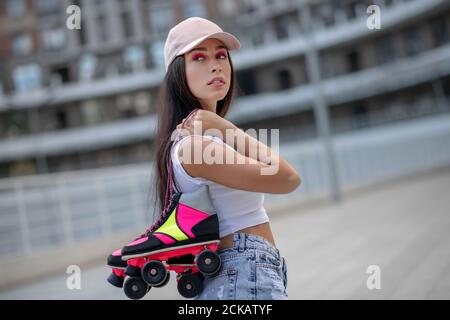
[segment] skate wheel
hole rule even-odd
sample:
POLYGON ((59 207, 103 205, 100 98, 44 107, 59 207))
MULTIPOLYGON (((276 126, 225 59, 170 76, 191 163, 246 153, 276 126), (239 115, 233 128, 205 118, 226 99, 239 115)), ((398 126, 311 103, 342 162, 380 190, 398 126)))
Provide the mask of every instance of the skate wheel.
POLYGON ((200 272, 199 272, 197 273, 196 273, 199 278, 201 280, 202 284, 205 279, 205 275, 200 272))
POLYGON ((154 286, 155 287, 159 287, 157 288, 164 287, 169 282, 170 278, 170 272, 167 272, 166 275, 166 277, 162 284, 154 286))
POLYGON ((206 250, 202 252, 196 257, 196 258, 195 262, 200 272, 201 272, 205 275, 212 275, 219 271, 219 270, 221 266, 221 261, 220 256, 215 252, 210 250, 206 250))
POLYGON ((152 286, 159 286, 163 284, 167 277, 167 273, 168 273, 163 263, 159 261, 155 260, 154 260, 147 262, 142 269, 141 274, 144 281, 148 284, 152 286))
POLYGON ((203 284, 201 280, 196 274, 189 273, 181 276, 178 282, 177 287, 180 294, 181 295, 186 298, 193 298, 202 292, 203 288, 203 284))
POLYGON ((126 270, 125 268, 124 274, 131 277, 141 277, 141 269, 137 267, 131 265, 127 265, 126 270))
POLYGON ((124 283, 124 277, 117 276, 116 274, 112 273, 111 273, 109 277, 107 279, 108 282, 112 285, 119 288, 122 288, 124 283))
POLYGON ((125 281, 124 286, 124 291, 127 297, 134 300, 138 300, 142 298, 146 295, 150 288, 142 279, 132 277, 134 278, 129 278, 125 281))

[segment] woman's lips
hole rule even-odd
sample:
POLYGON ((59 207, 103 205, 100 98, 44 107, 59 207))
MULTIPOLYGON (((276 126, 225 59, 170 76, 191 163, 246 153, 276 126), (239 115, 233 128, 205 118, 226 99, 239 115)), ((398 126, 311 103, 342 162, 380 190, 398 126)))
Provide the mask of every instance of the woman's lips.
POLYGON ((216 88, 220 87, 226 84, 222 82, 212 82, 212 83, 207 86, 210 86, 216 88))

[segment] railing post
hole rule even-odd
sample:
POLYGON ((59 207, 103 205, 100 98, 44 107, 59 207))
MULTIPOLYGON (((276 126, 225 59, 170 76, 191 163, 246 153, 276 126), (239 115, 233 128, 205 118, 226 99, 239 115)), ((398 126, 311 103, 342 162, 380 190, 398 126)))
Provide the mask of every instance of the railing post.
POLYGON ((139 200, 137 196, 137 195, 141 193, 139 191, 138 182, 139 176, 131 175, 128 179, 128 183, 131 193, 131 197, 132 209, 135 216, 136 222, 136 224, 140 225, 144 228, 146 222, 145 219, 145 215, 144 211, 141 206, 138 205, 139 200))
POLYGON ((71 219, 70 205, 69 204, 66 187, 67 181, 65 177, 61 177, 58 183, 57 182, 57 186, 59 193, 59 200, 60 208, 62 216, 64 232, 66 243, 70 244, 74 243, 74 234, 71 219))
POLYGON ((20 180, 15 180, 14 183, 15 196, 17 205, 18 212, 20 223, 20 230, 22 238, 23 247, 25 254, 31 254, 32 251, 30 237, 30 233, 25 205, 24 198, 23 190, 23 186, 20 180))
POLYGON ((305 2, 300 5, 299 9, 302 26, 305 31, 304 38, 308 48, 305 53, 305 57, 307 73, 311 80, 314 92, 313 106, 314 120, 317 126, 317 132, 321 143, 323 158, 325 161, 325 168, 327 176, 328 187, 330 195, 330 200, 334 203, 341 201, 341 187, 337 177, 336 171, 335 150, 334 142, 332 137, 333 133, 331 129, 330 118, 328 107, 324 92, 320 67, 320 59, 314 34, 312 33, 313 23, 318 20, 312 20, 309 3, 305 2))
POLYGON ((108 208, 107 201, 104 188, 105 180, 103 177, 99 177, 95 183, 96 189, 97 206, 99 214, 101 226, 102 231, 104 236, 108 236, 108 235, 112 234, 112 228, 110 214, 108 208))

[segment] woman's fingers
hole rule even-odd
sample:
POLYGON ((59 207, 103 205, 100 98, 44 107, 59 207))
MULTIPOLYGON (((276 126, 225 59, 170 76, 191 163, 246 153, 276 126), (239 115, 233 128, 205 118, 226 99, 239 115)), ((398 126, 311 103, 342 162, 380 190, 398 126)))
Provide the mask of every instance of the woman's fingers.
POLYGON ((188 130, 192 135, 194 132, 194 124, 199 120, 199 116, 197 115, 197 111, 199 110, 196 110, 188 117, 183 118, 180 124, 178 124, 176 128, 181 131, 183 130, 181 129, 185 129, 188 130))
POLYGON ((176 130, 182 134, 187 134, 189 132, 191 135, 193 132, 193 128, 190 126, 186 125, 186 123, 181 123, 176 126, 176 130))

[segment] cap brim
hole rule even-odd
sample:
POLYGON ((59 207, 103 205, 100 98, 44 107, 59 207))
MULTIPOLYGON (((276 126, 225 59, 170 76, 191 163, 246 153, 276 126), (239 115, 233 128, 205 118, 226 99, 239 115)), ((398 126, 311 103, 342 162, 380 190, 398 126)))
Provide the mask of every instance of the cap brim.
POLYGON ((217 32, 219 33, 214 33, 200 38, 190 43, 181 49, 177 55, 177 56, 188 52, 206 39, 210 38, 214 38, 220 40, 224 43, 228 50, 238 50, 241 46, 239 41, 236 37, 229 33, 225 32, 217 32))

